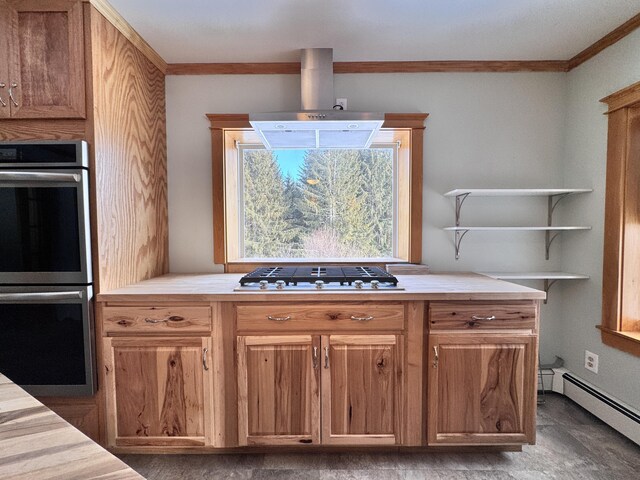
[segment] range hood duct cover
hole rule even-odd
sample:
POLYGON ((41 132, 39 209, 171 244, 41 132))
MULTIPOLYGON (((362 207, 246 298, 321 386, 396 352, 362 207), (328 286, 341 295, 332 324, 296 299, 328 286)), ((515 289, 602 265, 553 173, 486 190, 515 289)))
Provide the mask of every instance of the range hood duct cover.
POLYGON ((368 148, 384 120, 384 114, 378 113, 333 110, 334 97, 333 78, 333 50, 329 48, 302 49, 301 58, 301 112, 278 112, 250 114, 249 120, 253 128, 260 136, 266 147, 270 149, 296 148, 300 149, 319 148, 368 148))

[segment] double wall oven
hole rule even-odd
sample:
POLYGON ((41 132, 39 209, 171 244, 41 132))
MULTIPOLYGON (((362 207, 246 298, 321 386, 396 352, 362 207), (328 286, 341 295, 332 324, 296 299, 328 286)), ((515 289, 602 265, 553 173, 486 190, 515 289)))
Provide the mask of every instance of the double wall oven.
POLYGON ((92 312, 92 283, 89 208, 88 146, 84 141, 39 141, 35 142, 0 142, 0 371, 32 394, 49 396, 90 395, 95 392, 94 342, 92 312))

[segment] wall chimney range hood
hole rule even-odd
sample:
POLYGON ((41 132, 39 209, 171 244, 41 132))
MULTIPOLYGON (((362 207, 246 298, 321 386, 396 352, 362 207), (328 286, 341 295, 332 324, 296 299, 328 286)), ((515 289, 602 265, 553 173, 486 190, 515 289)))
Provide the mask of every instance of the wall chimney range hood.
POLYGON ((250 123, 268 149, 353 148, 368 148, 384 120, 384 113, 354 112, 333 109, 334 103, 333 78, 333 50, 329 48, 316 48, 301 50, 301 112, 279 112, 250 114, 249 119, 250 123))

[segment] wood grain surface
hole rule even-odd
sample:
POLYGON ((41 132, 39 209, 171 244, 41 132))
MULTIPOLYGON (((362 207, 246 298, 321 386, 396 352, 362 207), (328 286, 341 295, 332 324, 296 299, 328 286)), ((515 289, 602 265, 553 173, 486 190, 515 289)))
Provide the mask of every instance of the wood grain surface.
POLYGON ((91 12, 91 29, 95 134, 94 139, 98 244, 98 278, 100 290, 107 290, 163 274, 168 268, 166 132, 164 74, 98 12, 91 12))
POLYGON ((527 302, 506 304, 466 302, 462 303, 442 302, 431 302, 429 306, 429 330, 454 330, 518 328, 535 331, 537 327, 536 322, 536 305, 532 302, 527 302))
POLYGON ((306 444, 320 444, 320 426, 319 365, 312 365, 313 347, 318 351, 318 336, 315 341, 311 335, 272 335, 268 336, 238 336, 238 397, 239 445, 306 444))
POLYGON ((10 81, 18 86, 13 90, 17 105, 11 105, 11 118, 85 118, 85 82, 82 2, 70 0, 44 1, 26 0, 7 0, 8 10, 11 20, 11 42, 10 81))
POLYGON ((131 26, 113 7, 110 3, 104 0, 82 0, 89 3, 98 11, 126 38, 152 63, 164 74, 167 68, 167 64, 162 58, 131 26))
POLYGON ((141 445, 195 445, 204 446, 211 443, 211 411, 208 407, 211 394, 211 370, 205 370, 203 362, 205 358, 209 369, 211 348, 210 339, 198 337, 184 338, 121 337, 104 339, 105 347, 106 394, 108 405, 108 446, 141 445))
POLYGON ((211 331, 211 308, 207 306, 175 306, 171 307, 137 306, 129 306, 125 307, 104 307, 103 312, 103 331, 109 334, 129 335, 137 333, 168 334, 176 335, 187 332, 192 333, 207 333, 211 331))
POLYGON ((403 406, 403 336, 367 334, 368 335, 331 335, 322 337, 323 364, 322 376, 322 444, 378 445, 400 444, 403 406))
POLYGON ((459 334, 455 335, 432 335, 429 340, 429 413, 428 434, 429 444, 476 444, 525 443, 533 442, 535 438, 533 426, 535 419, 536 337, 532 335, 505 335, 459 334))
POLYGON ((261 305, 240 305, 236 306, 237 331, 259 331, 280 332, 303 331, 354 331, 365 330, 398 331, 404 328, 404 305, 400 303, 341 303, 335 304, 323 304, 313 303, 309 304, 261 305))
POLYGON ((144 480, 143 477, 81 433, 5 377, 0 373, 0 477, 4 480, 46 480, 50 479, 81 480, 91 479, 118 480, 144 480))
POLYGON ((187 302, 208 301, 259 302, 305 301, 318 302, 338 300, 342 301, 443 300, 461 301, 478 300, 542 300, 546 296, 544 292, 512 283, 494 279, 483 275, 470 273, 449 273, 445 274, 413 275, 398 275, 399 283, 405 290, 371 292, 367 291, 309 291, 303 292, 275 291, 233 291, 239 284, 240 274, 169 274, 103 293, 98 294, 97 299, 104 302, 153 302, 159 305, 179 301, 187 302))

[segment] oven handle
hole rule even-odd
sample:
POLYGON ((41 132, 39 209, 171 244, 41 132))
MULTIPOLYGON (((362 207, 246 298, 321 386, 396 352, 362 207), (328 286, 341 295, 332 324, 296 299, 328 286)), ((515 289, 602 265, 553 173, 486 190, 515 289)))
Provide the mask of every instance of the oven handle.
POLYGON ((83 298, 83 291, 70 291, 68 292, 37 292, 15 293, 6 293, 0 294, 0 303, 6 303, 16 301, 31 301, 46 300, 50 301, 57 300, 75 300, 83 298))
POLYGON ((31 181, 54 182, 81 183, 81 174, 67 173, 39 172, 7 171, 2 171, 0 174, 0 181, 31 181))

